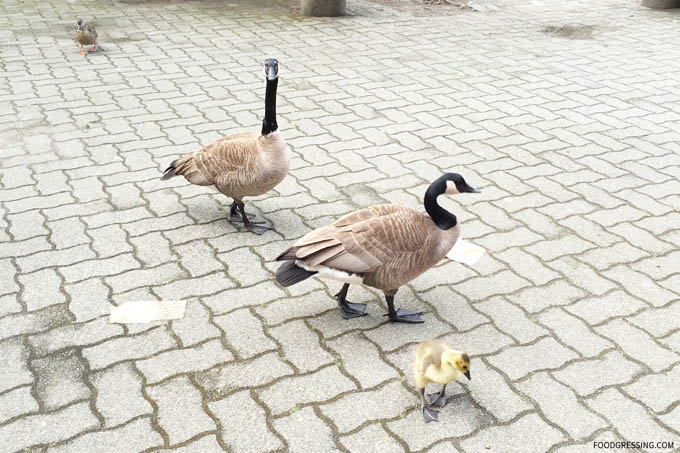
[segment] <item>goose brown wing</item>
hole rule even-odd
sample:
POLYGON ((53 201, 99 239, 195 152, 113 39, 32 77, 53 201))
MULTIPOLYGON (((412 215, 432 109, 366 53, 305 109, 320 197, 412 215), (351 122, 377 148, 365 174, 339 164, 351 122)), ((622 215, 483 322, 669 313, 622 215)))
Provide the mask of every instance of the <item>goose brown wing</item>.
POLYGON ((387 204, 378 205, 348 214, 332 224, 315 230, 302 237, 294 246, 294 255, 308 266, 322 265, 351 273, 366 273, 375 271, 381 266, 402 256, 422 250, 427 242, 427 233, 433 224, 426 215, 401 205, 387 204))
POLYGON ((207 146, 194 155, 192 159, 194 164, 201 173, 207 176, 208 174, 213 179, 222 174, 236 171, 248 165, 254 159, 259 148, 258 135, 254 133, 240 133, 219 140, 212 144, 207 146))

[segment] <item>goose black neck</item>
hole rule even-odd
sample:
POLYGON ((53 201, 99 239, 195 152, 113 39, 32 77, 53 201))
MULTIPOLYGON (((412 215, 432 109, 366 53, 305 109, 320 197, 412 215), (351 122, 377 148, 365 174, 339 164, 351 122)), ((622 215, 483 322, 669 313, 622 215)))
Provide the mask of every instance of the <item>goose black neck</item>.
POLYGON ((436 201, 437 197, 445 192, 446 188, 446 182, 441 180, 441 184, 433 183, 426 192, 424 200, 424 205, 427 212, 438 227, 443 230, 447 230, 457 225, 457 219, 455 215, 440 206, 436 201))
POLYGON ((278 78, 271 80, 267 80, 266 94, 265 99, 265 115, 262 128, 261 135, 266 135, 278 129, 278 126, 276 120, 276 97, 278 78))

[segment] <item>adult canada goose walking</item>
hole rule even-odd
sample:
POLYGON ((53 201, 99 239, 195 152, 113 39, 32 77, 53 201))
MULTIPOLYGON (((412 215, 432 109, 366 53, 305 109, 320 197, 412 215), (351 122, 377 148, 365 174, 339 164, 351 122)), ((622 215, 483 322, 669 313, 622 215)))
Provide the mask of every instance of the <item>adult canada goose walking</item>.
POLYGON ((398 288, 432 267, 451 250, 458 238, 459 232, 456 216, 440 206, 436 200, 439 195, 478 191, 467 184, 463 177, 455 173, 446 173, 431 184, 425 193, 424 204, 427 214, 396 204, 377 205, 347 214, 332 224, 314 230, 302 237, 290 248, 277 257, 277 261, 286 261, 278 269, 276 279, 285 288, 316 274, 321 277, 343 281, 344 285, 336 296, 341 314, 347 319, 365 315, 365 304, 354 304, 347 301, 346 296, 350 284, 362 284, 380 289, 384 292, 388 308, 387 315, 392 322, 418 323, 423 322, 419 313, 401 309, 395 310, 393 300, 398 288))
POLYGON ((249 132, 238 133, 224 138, 200 150, 174 161, 165 171, 161 179, 165 180, 177 175, 183 175, 191 184, 204 185, 214 185, 219 192, 233 199, 228 220, 235 221, 242 221, 247 229, 257 234, 261 234, 272 228, 264 223, 251 220, 254 216, 245 214, 243 197, 261 195, 272 189, 284 179, 288 172, 291 152, 278 128, 276 120, 276 96, 278 80, 278 61, 274 59, 267 59, 264 64, 266 79, 265 112, 261 133, 249 132))
POLYGON ((75 34, 75 39, 80 46, 81 51, 80 53, 84 55, 89 52, 93 52, 97 50, 96 41, 98 36, 96 31, 94 25, 87 23, 83 23, 82 19, 77 20, 77 28, 75 34), (92 47, 87 51, 85 50, 84 45, 91 45, 92 47))

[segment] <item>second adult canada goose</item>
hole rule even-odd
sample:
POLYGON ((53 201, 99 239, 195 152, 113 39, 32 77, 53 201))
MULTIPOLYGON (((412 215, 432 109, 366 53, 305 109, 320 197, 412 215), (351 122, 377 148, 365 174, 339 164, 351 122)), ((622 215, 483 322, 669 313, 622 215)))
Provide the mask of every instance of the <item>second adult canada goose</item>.
POLYGON ((393 300, 398 288, 432 267, 450 251, 460 235, 456 216, 440 206, 436 200, 439 195, 479 191, 468 185, 462 176, 456 173, 446 173, 434 181, 425 192, 424 203, 427 214, 396 204, 377 205, 347 214, 332 224, 314 230, 302 237, 290 248, 277 257, 277 261, 286 261, 279 268, 276 275, 277 281, 284 287, 290 286, 318 273, 320 277, 343 281, 344 285, 336 296, 342 316, 347 319, 365 315, 365 304, 352 304, 345 299, 350 284, 362 284, 381 289, 385 295, 388 308, 387 315, 392 322, 423 323, 419 313, 401 309, 395 310, 393 300))
POLYGON ((248 230, 257 234, 262 234, 271 227, 264 223, 251 220, 253 216, 245 214, 243 197, 261 195, 269 191, 282 181, 288 173, 291 152, 278 128, 276 120, 276 96, 278 80, 278 61, 274 59, 267 59, 264 64, 266 78, 265 113, 261 133, 249 132, 238 133, 224 138, 200 150, 172 162, 160 179, 165 180, 177 175, 181 175, 194 185, 214 185, 218 191, 234 200, 230 208, 229 221, 242 221, 248 230))

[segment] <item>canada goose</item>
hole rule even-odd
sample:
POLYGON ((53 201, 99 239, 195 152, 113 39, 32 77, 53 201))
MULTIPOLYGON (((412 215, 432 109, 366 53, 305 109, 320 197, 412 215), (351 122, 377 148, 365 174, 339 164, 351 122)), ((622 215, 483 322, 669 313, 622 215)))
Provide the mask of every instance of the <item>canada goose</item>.
POLYGON ((470 369, 470 359, 467 353, 451 349, 445 344, 438 340, 427 340, 420 343, 414 352, 414 375, 416 386, 420 391, 422 412, 426 423, 432 421, 438 421, 438 411, 431 409, 431 406, 444 407, 447 402, 445 391, 447 384, 458 379, 461 374, 471 380, 470 369), (425 401, 425 386, 429 383, 443 384, 442 390, 438 393, 428 395, 430 399, 429 405, 425 401))
POLYGON ((461 175, 454 173, 446 173, 431 184, 425 193, 424 204, 427 214, 396 204, 377 205, 347 214, 332 224, 313 230, 301 238, 290 248, 277 257, 276 261, 286 261, 277 271, 276 280, 284 287, 290 286, 318 273, 320 277, 343 281, 344 285, 336 296, 342 316, 347 319, 365 315, 365 304, 352 304, 345 299, 350 284, 364 284, 384 291, 388 309, 387 315, 392 322, 423 323, 419 313, 402 309, 394 310, 393 298, 400 287, 435 265, 453 246, 460 235, 456 216, 441 207, 436 200, 439 195, 479 191, 468 185, 461 175))
POLYGON ((77 24, 77 28, 75 34, 75 40, 79 43, 81 51, 80 53, 84 55, 88 53, 83 46, 86 45, 92 45, 92 47, 88 50, 93 52, 97 50, 96 42, 97 38, 97 33, 94 26, 89 23, 83 23, 83 19, 78 19, 77 24))
POLYGON ((244 132, 225 137, 202 149, 172 162, 160 179, 165 180, 177 175, 183 175, 191 184, 204 185, 214 185, 219 192, 233 199, 230 209, 229 221, 242 221, 248 230, 260 235, 272 228, 264 223, 251 220, 254 216, 245 214, 243 197, 261 195, 269 191, 283 180, 288 172, 291 152, 278 128, 276 120, 276 95, 278 80, 278 60, 268 58, 264 63, 266 77, 265 114, 260 135, 254 132, 244 132))

